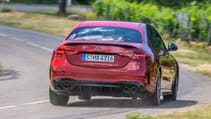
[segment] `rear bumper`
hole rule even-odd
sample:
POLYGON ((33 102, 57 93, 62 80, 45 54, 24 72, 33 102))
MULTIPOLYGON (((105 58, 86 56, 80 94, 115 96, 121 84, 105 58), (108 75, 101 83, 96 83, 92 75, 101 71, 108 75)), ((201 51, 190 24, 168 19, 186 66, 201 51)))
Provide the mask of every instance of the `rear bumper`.
POLYGON ((87 81, 80 81, 67 78, 58 78, 52 81, 51 82, 51 89, 55 92, 60 95, 74 95, 72 96, 84 95, 84 94, 92 96, 104 96, 123 97, 142 97, 146 95, 148 95, 148 91, 145 89, 143 85, 138 82, 130 81, 124 81, 112 83, 110 82, 105 82, 87 81))

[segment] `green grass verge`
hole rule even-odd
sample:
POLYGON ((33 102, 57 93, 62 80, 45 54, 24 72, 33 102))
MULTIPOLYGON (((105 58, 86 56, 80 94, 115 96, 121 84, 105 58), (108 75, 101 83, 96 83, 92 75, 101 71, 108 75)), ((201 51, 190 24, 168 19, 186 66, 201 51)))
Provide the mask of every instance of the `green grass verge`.
POLYGON ((186 112, 179 112, 167 115, 153 116, 143 116, 136 113, 134 115, 133 113, 128 115, 127 115, 126 119, 211 119, 211 105, 207 106, 203 106, 199 108, 186 112))

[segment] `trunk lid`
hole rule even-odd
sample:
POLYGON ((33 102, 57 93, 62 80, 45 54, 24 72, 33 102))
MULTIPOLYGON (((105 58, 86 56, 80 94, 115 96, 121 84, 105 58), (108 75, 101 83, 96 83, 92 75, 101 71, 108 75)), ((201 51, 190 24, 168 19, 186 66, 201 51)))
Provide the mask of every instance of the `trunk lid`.
POLYGON ((65 54, 67 59, 70 64, 77 66, 91 68, 120 68, 126 66, 130 61, 130 60, 134 58, 133 55, 133 54, 139 52, 140 54, 140 48, 141 44, 133 43, 120 43, 114 42, 116 43, 108 42, 99 42, 93 41, 95 42, 85 41, 68 41, 70 42, 65 42, 64 41, 63 46, 65 46, 65 54))

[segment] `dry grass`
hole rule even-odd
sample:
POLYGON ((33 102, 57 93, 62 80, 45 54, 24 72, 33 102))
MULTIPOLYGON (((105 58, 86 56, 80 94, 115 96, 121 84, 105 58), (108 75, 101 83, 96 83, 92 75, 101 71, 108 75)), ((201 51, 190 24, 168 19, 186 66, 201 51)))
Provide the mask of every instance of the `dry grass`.
POLYGON ((205 105, 207 106, 198 107, 200 108, 193 109, 189 111, 185 111, 185 110, 183 111, 170 114, 166 115, 154 116, 142 116, 136 113, 134 114, 129 114, 127 117, 127 119, 211 119, 211 105, 205 105))
POLYGON ((211 77, 211 50, 209 48, 205 49, 206 48, 192 47, 188 46, 188 44, 180 41, 175 41, 179 46, 179 50, 175 52, 172 52, 172 53, 180 63, 187 64, 192 69, 197 72, 199 72, 208 76, 211 77))
POLYGON ((203 106, 199 108, 195 109, 191 111, 185 112, 181 112, 175 113, 168 115, 164 116, 160 116, 157 118, 154 119, 211 119, 211 107, 210 105, 208 106, 203 106))
POLYGON ((28 29, 46 33, 64 37, 74 25, 78 23, 80 21, 72 21, 67 19, 63 17, 60 17, 47 15, 35 13, 18 12, 14 11, 12 12, 4 13, 0 13, 0 23, 3 24, 20 28, 28 29))

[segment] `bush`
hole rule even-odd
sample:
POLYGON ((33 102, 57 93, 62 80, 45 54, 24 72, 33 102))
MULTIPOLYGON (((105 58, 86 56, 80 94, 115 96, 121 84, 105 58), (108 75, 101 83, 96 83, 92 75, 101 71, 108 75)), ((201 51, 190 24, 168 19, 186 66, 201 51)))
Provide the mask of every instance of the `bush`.
POLYGON ((123 1, 125 0, 98 0, 93 4, 93 8, 95 12, 96 12, 98 16, 102 16, 106 19, 111 20, 132 21, 137 22, 143 22, 150 21, 152 25, 157 26, 163 26, 159 28, 165 30, 167 30, 168 31, 173 29, 174 14, 173 10, 172 10, 168 8, 162 8, 162 9, 155 5, 151 4, 144 4, 140 3, 140 4, 133 2, 134 3, 123 1))
POLYGON ((97 1, 93 4, 93 8, 97 15, 109 20, 131 21, 138 22, 145 22, 149 23, 154 26, 161 31, 165 33, 168 33, 170 37, 180 38, 183 40, 189 41, 206 42, 210 42, 206 39, 208 39, 208 34, 211 34, 211 30, 207 30, 209 29, 208 27, 210 23, 211 26, 211 5, 209 4, 202 5, 196 3, 185 7, 183 8, 176 9, 158 6, 154 4, 146 3, 148 4, 133 2, 129 2, 126 0, 95 0, 97 1), (181 17, 182 15, 182 17, 186 16, 186 19, 182 18, 181 17))
POLYGON ((97 18, 97 17, 96 13, 92 12, 88 12, 85 17, 86 17, 86 20, 96 20, 97 18))
POLYGON ((58 2, 58 0, 11 0, 11 3, 19 3, 24 4, 22 3, 27 4, 57 4, 58 2))
POLYGON ((12 9, 8 8, 4 8, 0 11, 3 12, 12 12, 12 9))

